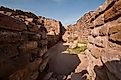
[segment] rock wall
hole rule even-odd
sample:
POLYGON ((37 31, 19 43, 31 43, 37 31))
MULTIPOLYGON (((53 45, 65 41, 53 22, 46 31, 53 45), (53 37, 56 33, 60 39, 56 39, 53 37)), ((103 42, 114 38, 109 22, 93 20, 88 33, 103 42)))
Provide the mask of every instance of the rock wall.
POLYGON ((63 39, 64 41, 73 42, 76 40, 79 42, 83 42, 87 43, 88 39, 88 36, 90 32, 90 28, 88 27, 90 24, 90 18, 91 18, 93 13, 95 12, 91 11, 87 13, 79 19, 76 23, 77 24, 72 25, 68 25, 65 33, 63 36, 63 39))
POLYGON ((62 26, 61 22, 53 19, 47 18, 41 16, 37 16, 34 14, 30 12, 26 12, 19 10, 13 10, 2 6, 1 8, 0 6, 0 13, 2 13, 2 14, 10 16, 16 19, 24 22, 27 26, 27 27, 30 31, 34 31, 35 30, 36 32, 37 28, 38 27, 43 26, 45 27, 47 31, 47 35, 48 47, 49 48, 56 44, 56 43, 62 39, 62 35, 64 34, 65 30, 64 26, 62 26))
POLYGON ((106 0, 104 4, 99 7, 93 14, 93 15, 90 19, 90 25, 87 27, 90 27, 91 31, 88 37, 88 50, 86 50, 86 54, 89 62, 88 67, 87 69, 90 77, 90 80, 120 80, 121 78, 121 59, 121 0, 106 0))
POLYGON ((47 46, 47 31, 46 29, 39 20, 39 18, 35 15, 33 13, 25 12, 18 10, 14 10, 2 7, 0 9, 0 80, 35 80, 38 78, 39 74, 41 74, 44 68, 45 68, 48 61, 47 46))
POLYGON ((48 48, 52 47, 54 45, 59 41, 62 40, 62 35, 64 34, 65 30, 64 26, 61 25, 63 24, 59 21, 53 19, 47 18, 41 16, 39 17, 42 22, 47 30, 48 34, 47 32, 48 46, 48 48))

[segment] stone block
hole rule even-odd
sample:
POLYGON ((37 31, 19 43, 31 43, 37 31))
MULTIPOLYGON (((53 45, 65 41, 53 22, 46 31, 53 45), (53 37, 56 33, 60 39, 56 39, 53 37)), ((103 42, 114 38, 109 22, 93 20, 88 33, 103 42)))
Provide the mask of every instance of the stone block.
POLYGON ((95 26, 99 26, 104 24, 104 14, 101 15, 94 20, 93 23, 95 26))
POLYGON ((39 32, 39 34, 41 34, 42 39, 47 39, 47 33, 45 32, 39 32))
POLYGON ((116 42, 116 43, 120 45, 119 41, 120 43, 121 41, 121 30, 120 32, 110 35, 109 39, 116 42))
MULTIPOLYGON (((113 8, 112 6, 109 10, 105 11, 104 16, 105 21, 107 21, 113 19, 113 18, 118 16, 119 15, 121 14, 121 1, 120 0, 116 2, 113 6, 113 8)), ((120 17, 121 16, 119 16, 119 17, 120 17)))
POLYGON ((28 68, 29 72, 33 72, 39 70, 40 64, 44 63, 43 62, 43 60, 40 56, 40 58, 36 58, 34 61, 27 65, 27 70, 28 68))
POLYGON ((38 32, 39 29, 37 25, 31 22, 29 22, 27 26, 28 27, 28 31, 34 32, 38 32))
POLYGON ((49 58, 47 58, 49 57, 45 58, 39 68, 39 71, 42 72, 45 68, 48 62, 49 58))
POLYGON ((96 43, 94 42, 95 40, 96 39, 92 36, 88 36, 88 42, 92 44, 96 43))
POLYGON ((1 19, 0 24, 0 28, 2 28, 7 29, 20 31, 27 30, 27 28, 25 24, 21 21, 15 19, 11 17, 1 14, 0 15, 0 21, 1 19))
POLYGON ((37 71, 33 72, 29 75, 29 76, 27 80, 37 80, 38 76, 39 76, 39 72, 37 71))
POLYGON ((9 80, 27 80, 27 76, 28 77, 30 73, 29 73, 28 69, 24 68, 24 69, 19 70, 15 72, 9 76, 9 80))
POLYGON ((115 50, 120 51, 121 51, 121 46, 118 44, 114 42, 110 41, 108 43, 108 47, 115 50))
POLYGON ((1 44, 6 43, 6 44, 9 43, 13 43, 17 42, 18 43, 23 41, 24 39, 21 35, 21 33, 17 32, 4 31, 0 31, 0 43, 3 43, 1 44))
POLYGON ((99 34, 100 36, 104 36, 108 35, 108 33, 109 25, 107 24, 105 24, 102 26, 101 27, 99 30, 99 34))
POLYGON ((109 28, 109 33, 107 34, 113 34, 119 32, 121 32, 121 23, 116 23, 112 24, 109 28))
POLYGON ((107 46, 108 41, 108 37, 104 36, 105 37, 101 37, 99 36, 95 38, 95 42, 94 40, 96 46, 101 47, 103 48, 107 46))
POLYGON ((99 35, 99 31, 101 27, 97 27, 95 28, 91 31, 91 35, 95 37, 97 37, 99 35))
POLYGON ((90 44, 88 44, 88 48, 92 55, 96 58, 102 57, 101 56, 101 55, 103 52, 103 48, 99 48, 94 45, 90 44))
POLYGON ((38 46, 39 44, 43 46, 40 47, 46 46, 48 42, 46 41, 48 40, 40 40, 38 46))
POLYGON ((33 18, 29 18, 25 19, 26 21, 31 22, 33 21, 33 18))
POLYGON ((8 44, 9 45, 5 44, 6 45, 0 45, 0 55, 1 53, 0 58, 6 58, 4 57, 9 58, 14 57, 18 55, 19 53, 16 45, 8 44))
POLYGON ((43 46, 42 48, 39 48, 39 55, 42 56, 47 53, 47 46, 43 46))
POLYGON ((19 49, 21 53, 26 53, 31 51, 32 50, 37 48, 38 47, 38 43, 35 41, 29 41, 29 42, 22 44, 24 45, 19 46, 19 49))

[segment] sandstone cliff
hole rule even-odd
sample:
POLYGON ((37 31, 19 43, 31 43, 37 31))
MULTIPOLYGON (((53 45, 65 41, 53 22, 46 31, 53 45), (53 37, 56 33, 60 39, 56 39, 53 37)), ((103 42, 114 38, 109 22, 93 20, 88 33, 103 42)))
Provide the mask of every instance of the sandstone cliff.
POLYGON ((48 42, 48 48, 52 47, 54 45, 59 41, 62 40, 62 35, 64 34, 65 30, 64 26, 61 25, 63 24, 59 21, 53 19, 47 18, 41 16, 39 17, 43 24, 47 30, 48 34, 47 32, 48 42))
POLYGON ((90 30, 88 26, 90 24, 89 20, 90 22, 90 17, 92 17, 92 14, 95 12, 91 11, 87 13, 79 19, 76 23, 77 24, 72 25, 68 25, 65 33, 63 36, 64 41, 67 41, 72 42, 76 40, 79 42, 87 42, 88 38, 88 33, 89 35, 90 30))
MULTIPOLYGON (((121 78, 121 74, 120 70, 121 64, 121 27, 121 0, 106 0, 96 11, 87 13, 78 20, 76 24, 72 25, 69 25, 69 26, 63 37, 64 40, 69 42, 73 42, 76 40, 79 42, 83 42, 83 41, 88 43, 87 46, 88 47, 86 51, 85 50, 85 54, 88 60, 84 62, 87 63, 87 67, 86 69, 88 73, 88 75, 86 78, 88 78, 90 80, 120 80, 121 78)), ((83 65, 79 66, 82 67, 83 65)), ((82 69, 80 72, 82 71, 83 73, 82 69)), ((83 79, 85 80, 87 79, 83 79)))
POLYGON ((25 23, 19 20, 18 20, 6 15, 0 14, 0 49, 0 80, 20 80, 32 80, 36 79, 41 71, 43 71, 43 70, 46 65, 48 60, 47 47, 47 42, 46 31, 44 27, 39 27, 41 28, 36 27, 36 30, 33 29, 29 30, 25 23))
POLYGON ((121 79, 120 75, 121 75, 120 71, 121 61, 120 63, 121 55, 121 43, 120 45, 121 37, 121 18, 121 0, 106 0, 104 4, 99 7, 93 14, 93 15, 90 19, 90 24, 89 28, 90 26, 91 32, 88 37, 88 48, 87 53, 86 51, 89 61, 88 71, 90 76, 94 76, 93 77, 92 79, 101 80, 119 80, 121 79))
MULTIPOLYGON (((103 4, 95 11, 90 13, 90 12, 86 14, 79 20, 78 21, 71 29, 70 26, 67 30, 69 34, 72 32, 73 35, 74 33, 79 37, 81 37, 82 39, 80 41, 82 40, 84 41, 82 37, 84 34, 86 39, 87 36, 89 38, 85 40, 89 44, 86 46, 88 46, 87 50, 85 52, 86 56, 88 60, 85 63, 89 64, 87 65, 87 69, 88 75, 87 78, 90 80, 120 80, 121 78, 121 73, 120 71, 121 63, 120 59, 121 61, 121 0, 106 0, 104 4, 103 4), (77 30, 80 30, 81 32, 85 31, 79 35, 78 36, 79 31, 77 30), (76 27, 81 29, 75 30, 76 29, 74 29, 76 27), (84 25, 87 28, 84 30, 84 25), (77 35, 76 33, 75 31, 77 31, 77 35)), ((77 40, 79 40, 78 37, 77 40)), ((76 38, 71 38, 74 39, 76 38)))
MULTIPOLYGON (((60 21, 58 21, 38 16, 30 12, 24 12, 20 10, 16 10, 16 11, 8 8, 2 7, 0 9, 0 54, 0 80, 8 80, 6 79, 15 80, 36 80, 42 73, 48 61, 48 58, 47 47, 49 48, 61 40, 62 34, 63 36, 64 41, 71 42, 73 43, 74 41, 81 42, 86 42, 87 44, 87 48, 84 54, 78 54, 84 57, 79 57, 79 62, 81 62, 73 72, 72 75, 66 74, 66 76, 69 75, 66 79, 76 80, 75 75, 79 75, 80 76, 76 78, 80 80, 82 79, 85 80, 121 80, 121 0, 106 0, 105 3, 100 6, 96 11, 87 13, 78 20, 76 24, 72 25, 69 25, 65 33, 65 30, 60 21)), ((56 80, 58 79, 56 74, 51 73, 47 74, 47 80, 52 76, 56 80)), ((50 53, 55 52, 56 54, 55 49, 58 51, 62 49, 57 49, 59 46, 56 45, 54 49, 54 46, 52 50, 50 53)), ((66 78, 61 75, 61 79, 65 79, 66 78)), ((64 53, 65 56, 66 55, 72 55, 70 54, 64 53)), ((62 66, 59 62, 57 64, 62 66)), ((53 69, 60 69, 57 67, 53 69)), ((66 59, 68 61, 69 61, 67 57, 66 59)), ((55 63, 59 61, 54 61, 55 63)), ((65 45, 61 45, 61 47, 65 45)), ((73 59, 71 63, 73 63, 73 59)), ((64 54, 60 51, 61 52, 58 52, 64 54)), ((55 60, 58 59, 57 57, 55 60)), ((63 61, 63 56, 62 59, 63 61)))
POLYGON ((6 15, 10 16, 18 20, 22 21, 26 24, 28 29, 30 30, 28 31, 36 31, 37 29, 37 27, 45 26, 45 27, 47 31, 48 48, 52 47, 54 45, 60 40, 61 40, 62 35, 64 34, 65 30, 64 26, 61 25, 63 24, 59 21, 53 19, 47 18, 41 16, 37 16, 34 14, 30 12, 26 12, 19 10, 13 10, 2 6, 0 9, 0 13, 6 15))
POLYGON ((3 7, 0 7, 0 48, 0 80, 23 80, 36 80, 40 75, 46 66, 47 62, 48 64, 48 56, 47 49, 48 45, 50 47, 57 43, 61 38, 62 33, 61 33, 63 28, 64 31, 64 29, 61 23, 61 22, 52 19, 48 19, 37 16, 34 14, 30 12, 26 12, 19 10, 14 10, 1 6, 3 7), (52 32, 55 31, 54 33, 52 32))

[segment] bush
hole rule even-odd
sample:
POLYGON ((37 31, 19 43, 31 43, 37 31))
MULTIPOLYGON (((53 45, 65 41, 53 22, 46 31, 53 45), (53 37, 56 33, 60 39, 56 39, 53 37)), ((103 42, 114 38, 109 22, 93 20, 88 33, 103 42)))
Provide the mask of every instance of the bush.
POLYGON ((85 51, 87 48, 87 44, 83 43, 78 43, 76 47, 72 49, 73 48, 69 48, 66 50, 70 52, 68 53, 73 53, 78 54, 85 51))

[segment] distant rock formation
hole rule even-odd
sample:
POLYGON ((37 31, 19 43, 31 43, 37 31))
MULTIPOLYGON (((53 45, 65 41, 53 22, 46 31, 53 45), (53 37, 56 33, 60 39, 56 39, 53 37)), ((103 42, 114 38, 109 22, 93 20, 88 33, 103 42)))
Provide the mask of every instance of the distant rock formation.
POLYGON ((47 18, 40 16, 39 19, 40 19, 47 30, 48 34, 47 32, 48 42, 48 48, 49 48, 56 44, 58 41, 62 40, 62 36, 65 32, 65 29, 63 25, 62 27, 62 23, 59 21, 53 19, 47 18))
POLYGON ((76 23, 77 24, 72 25, 68 25, 65 33, 63 36, 63 39, 64 41, 73 42, 76 40, 79 42, 85 42, 86 43, 88 39, 88 37, 90 30, 88 26, 90 23, 90 17, 92 17, 92 14, 95 12, 91 11, 88 13, 87 13, 79 19, 76 23))

